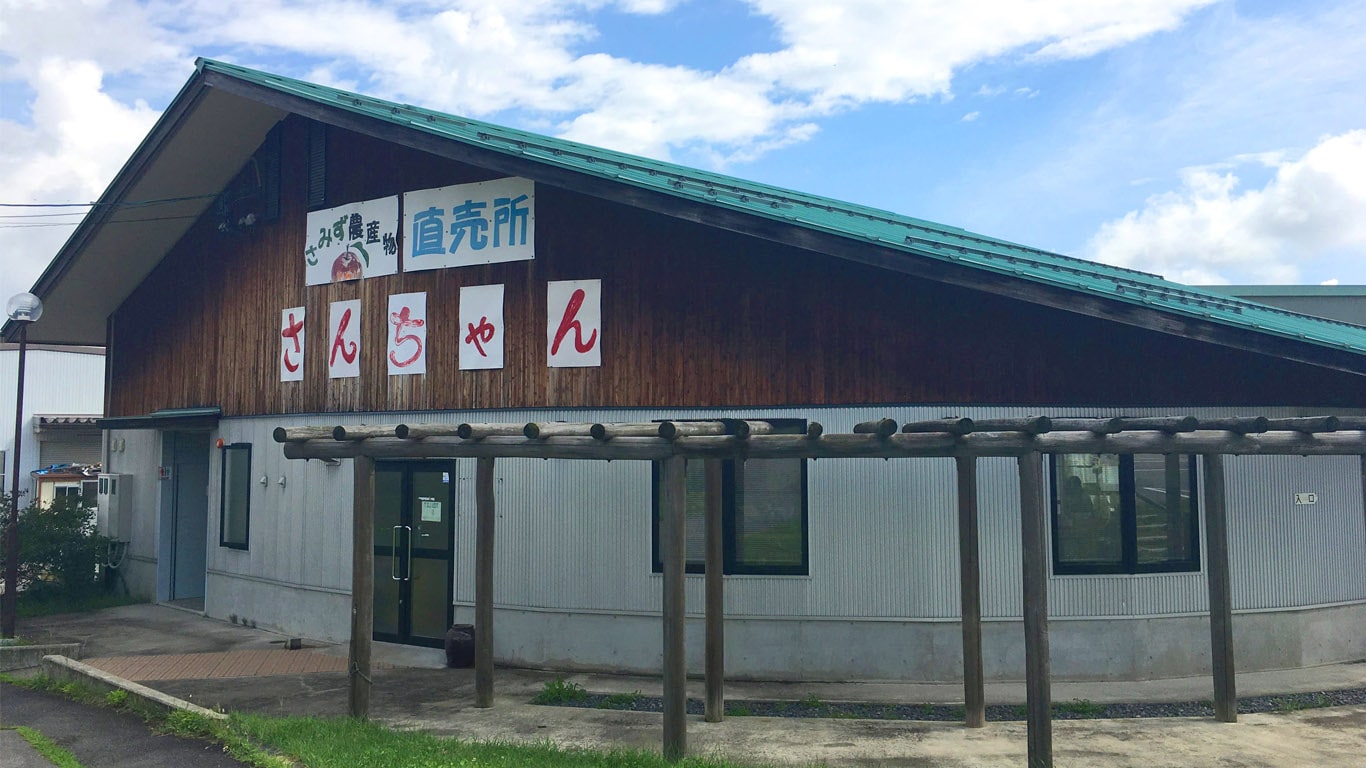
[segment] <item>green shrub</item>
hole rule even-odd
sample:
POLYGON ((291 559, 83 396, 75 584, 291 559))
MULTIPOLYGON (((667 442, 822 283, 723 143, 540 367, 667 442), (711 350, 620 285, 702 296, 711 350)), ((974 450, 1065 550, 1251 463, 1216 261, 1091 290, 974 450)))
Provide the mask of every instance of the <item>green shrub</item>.
POLYGON ((557 704, 581 701, 587 698, 588 694, 583 687, 575 683, 557 677, 545 683, 542 691, 531 700, 533 704, 557 704))
MULTIPOLYGON (((101 585, 99 566, 107 556, 110 540, 96 533, 94 513, 74 498, 60 498, 48 507, 30 506, 20 512, 18 522, 20 549, 18 568, 18 586, 22 592, 21 601, 40 601, 61 597, 69 598, 85 596, 97 592, 101 585)), ((10 510, 9 495, 0 496, 0 504, 7 529, 10 510)), ((0 570, 4 567, 5 549, 0 547, 0 570)))

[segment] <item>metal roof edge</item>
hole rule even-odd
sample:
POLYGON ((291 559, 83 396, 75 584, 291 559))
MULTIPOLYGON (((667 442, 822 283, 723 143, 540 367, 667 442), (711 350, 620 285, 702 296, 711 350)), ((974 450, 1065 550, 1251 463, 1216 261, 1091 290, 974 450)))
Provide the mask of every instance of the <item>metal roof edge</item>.
POLYGON ((162 409, 140 416, 104 417, 97 419, 95 423, 99 428, 108 430, 119 429, 142 429, 215 427, 223 415, 220 407, 200 407, 195 408, 162 409))

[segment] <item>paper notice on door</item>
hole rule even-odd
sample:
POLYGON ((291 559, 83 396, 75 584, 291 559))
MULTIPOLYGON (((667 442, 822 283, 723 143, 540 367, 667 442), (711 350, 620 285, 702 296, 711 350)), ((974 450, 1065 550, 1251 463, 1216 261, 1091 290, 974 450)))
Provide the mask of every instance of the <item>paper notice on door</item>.
POLYGON ((442 506, 440 501, 423 499, 421 502, 420 516, 422 522, 431 522, 440 523, 442 520, 442 506))

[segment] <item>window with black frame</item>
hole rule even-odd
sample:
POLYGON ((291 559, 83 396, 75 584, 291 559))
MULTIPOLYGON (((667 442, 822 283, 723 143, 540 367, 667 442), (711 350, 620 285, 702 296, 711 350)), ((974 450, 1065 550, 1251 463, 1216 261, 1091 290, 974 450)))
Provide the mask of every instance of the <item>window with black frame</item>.
MULTIPOLYGON (((807 575, 808 569, 806 462, 800 459, 753 459, 745 461, 724 460, 722 470, 722 497, 724 574, 807 575)), ((686 469, 685 517, 686 565, 688 572, 701 573, 704 567, 705 539, 705 461, 689 460, 686 469)), ((657 465, 652 465, 652 560, 655 573, 662 570, 659 554, 659 479, 657 465)), ((806 421, 794 419, 771 419, 776 434, 804 434, 806 421)))
POLYGON ((249 532, 249 507, 251 488, 251 445, 247 443, 234 443, 222 447, 221 505, 220 510, 220 547, 247 549, 249 532))
POLYGON ((1085 574, 1199 571, 1198 526, 1195 456, 1172 455, 1061 454, 1052 456, 1052 521, 1054 574, 1085 574))

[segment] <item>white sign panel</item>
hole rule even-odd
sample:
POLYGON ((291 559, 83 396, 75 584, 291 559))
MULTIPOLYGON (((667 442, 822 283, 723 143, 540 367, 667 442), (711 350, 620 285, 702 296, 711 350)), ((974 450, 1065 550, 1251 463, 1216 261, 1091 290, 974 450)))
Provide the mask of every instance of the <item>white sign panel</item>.
POLYGON ((412 374, 425 374, 426 330, 426 292, 389 295, 388 321, 391 331, 388 335, 387 354, 389 375, 412 374))
POLYGON ((504 335, 503 316, 504 286, 500 285, 467 286, 460 288, 459 309, 459 368, 463 370, 500 369, 504 364, 504 335))
POLYGON ((415 271, 534 259, 535 202, 534 182, 516 176, 489 181, 408 192, 404 194, 404 271, 415 271))
POLYGON ((328 368, 329 378, 341 378, 360 377, 360 314, 361 302, 357 300, 331 302, 329 317, 329 337, 328 368))
POLYGON ((318 285, 398 273, 398 195, 307 213, 307 233, 305 239, 305 281, 307 285, 318 285))
POLYGON ((305 347, 305 308, 301 306, 283 310, 281 317, 281 334, 282 344, 280 364, 280 381, 302 381, 304 372, 303 368, 305 347))
POLYGON ((548 350, 548 366, 553 367, 597 367, 601 365, 600 344, 601 319, 600 302, 601 280, 585 280, 581 281, 553 281, 548 284, 548 323, 547 328, 548 350))
POLYGON ((1294 497, 1296 505, 1313 505, 1317 504, 1317 494, 1312 492, 1305 492, 1301 493, 1295 493, 1294 497))

